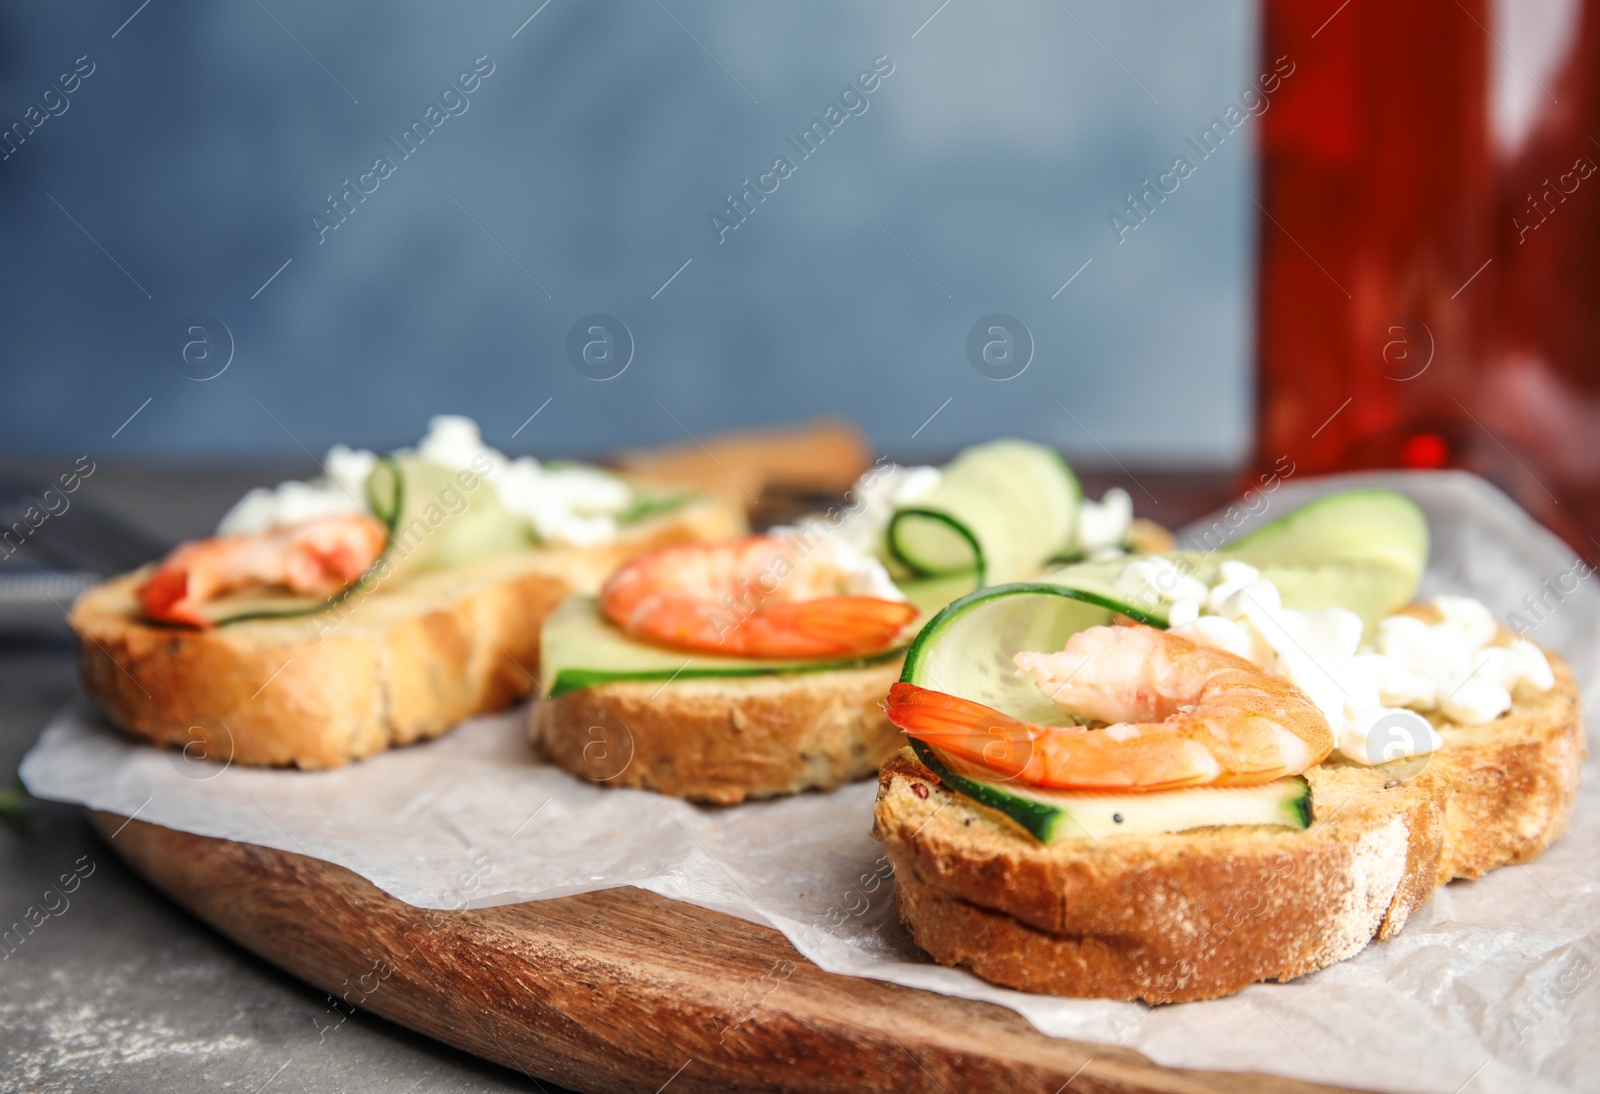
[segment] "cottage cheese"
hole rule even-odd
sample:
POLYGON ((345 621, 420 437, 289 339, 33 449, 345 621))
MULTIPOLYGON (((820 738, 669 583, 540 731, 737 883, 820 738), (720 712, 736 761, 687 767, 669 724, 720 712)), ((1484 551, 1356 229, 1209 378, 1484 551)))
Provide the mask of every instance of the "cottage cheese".
POLYGON ((1205 584, 1182 570, 1169 559, 1161 556, 1150 556, 1130 563, 1121 570, 1113 586, 1128 596, 1133 606, 1157 609, 1165 605, 1191 601, 1198 603, 1206 600, 1209 590, 1205 584))
POLYGON ((1519 689, 1546 690, 1555 682, 1547 659, 1535 644, 1519 638, 1504 646, 1494 645, 1500 630, 1489 608, 1469 597, 1441 596, 1432 601, 1442 618, 1435 625, 1402 613, 1382 619, 1370 644, 1365 644, 1361 618, 1342 608, 1303 612, 1284 608, 1279 590, 1254 567, 1235 560, 1223 561, 1209 585, 1182 571, 1168 559, 1152 557, 1131 562, 1115 583, 1137 603, 1160 602, 1174 634, 1247 658, 1292 680, 1322 710, 1335 734, 1337 751, 1352 761, 1375 765, 1441 748, 1442 740, 1423 714, 1436 711, 1455 724, 1481 725, 1506 713, 1519 689))
POLYGON ((1133 518, 1133 508, 1130 494, 1119 488, 1112 488, 1105 493, 1098 503, 1085 497, 1080 503, 1077 521, 1077 543, 1090 558, 1113 557, 1125 553, 1123 549, 1133 518))
POLYGON ((290 481, 273 488, 258 487, 251 490, 226 513, 218 525, 218 532, 224 534, 256 532, 278 525, 300 522, 331 514, 368 512, 365 482, 377 461, 374 453, 335 445, 322 461, 327 476, 311 482, 290 481))
MULTIPOLYGON (((895 511, 924 497, 941 483, 942 471, 934 466, 877 465, 864 474, 850 490, 851 506, 832 531, 836 541, 847 543, 859 553, 870 554, 882 551, 886 531, 895 511)), ((1134 516, 1131 498, 1124 489, 1111 488, 1098 503, 1086 498, 1081 501, 1077 517, 1077 542, 1089 558, 1120 557, 1134 516)))
POLYGON ((842 575, 842 592, 848 595, 900 601, 906 600, 904 593, 896 586, 876 553, 861 550, 838 534, 843 526, 831 527, 821 520, 812 520, 803 529, 792 526, 774 526, 765 534, 790 541, 793 548, 802 557, 813 551, 823 552, 842 575))
MULTIPOLYGON (((617 517, 633 504, 633 491, 620 479, 596 468, 579 466, 550 468, 530 457, 511 459, 483 442, 477 424, 467 417, 447 415, 431 419, 428 432, 413 452, 416 456, 451 470, 479 470, 487 465, 486 477, 508 513, 526 523, 541 542, 585 547, 610 542, 618 535, 617 517)), ((373 452, 334 446, 324 461, 325 477, 311 482, 286 482, 275 488, 255 488, 231 509, 219 525, 220 533, 248 532, 334 513, 369 512, 364 485, 378 458, 373 452)))
POLYGON ((848 543, 840 541, 829 544, 836 564, 846 574, 844 591, 849 595, 900 601, 906 600, 904 593, 895 585, 883 564, 875 554, 860 551, 848 543))
POLYGON ((860 477, 848 493, 849 503, 841 516, 811 519, 802 530, 789 526, 772 527, 767 534, 787 538, 800 534, 802 543, 822 542, 815 549, 829 552, 832 561, 843 574, 846 594, 892 600, 906 600, 902 591, 895 585, 879 556, 887 529, 895 511, 929 494, 942 481, 941 469, 929 466, 903 467, 895 464, 877 465, 860 477))
POLYGON ((852 506, 831 532, 832 541, 847 544, 859 554, 872 555, 880 549, 888 526, 896 509, 920 499, 938 486, 942 478, 941 469, 929 466, 903 467, 892 464, 872 468, 859 479, 849 493, 852 506))

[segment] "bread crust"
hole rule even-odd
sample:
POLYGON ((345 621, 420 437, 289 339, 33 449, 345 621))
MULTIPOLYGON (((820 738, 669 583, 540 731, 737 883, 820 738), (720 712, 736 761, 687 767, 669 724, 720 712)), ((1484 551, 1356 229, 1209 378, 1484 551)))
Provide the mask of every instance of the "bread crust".
POLYGON ((1520 694, 1509 714, 1485 726, 1465 727, 1436 723, 1446 743, 1432 767, 1449 782, 1443 880, 1475 878, 1498 866, 1523 862, 1536 856, 1566 831, 1588 747, 1582 730, 1578 689, 1569 667, 1555 655, 1546 652, 1556 676, 1556 686, 1545 693, 1520 694))
POLYGON ((1565 829, 1585 751, 1575 682, 1566 664, 1551 655, 1557 685, 1547 693, 1519 695, 1514 710, 1487 727, 1442 727, 1448 746, 1417 772, 1403 762, 1371 768, 1334 759, 1306 773, 1312 787, 1314 822, 1306 831, 1260 826, 1207 828, 1174 834, 1037 842, 1001 814, 946 790, 907 748, 882 768, 874 829, 895 869, 901 918, 919 945, 943 964, 963 965, 995 983, 1048 994, 1171 1002, 1227 995, 1261 979, 1289 980, 1355 954, 1373 938, 1390 938, 1438 885, 1536 855, 1565 829))
POLYGON ((247 765, 329 768, 395 746, 437 736, 468 717, 497 710, 530 693, 537 679, 539 633, 544 617, 572 591, 593 592, 610 571, 631 556, 654 547, 740 534, 744 527, 742 512, 719 503, 701 502, 640 525, 618 542, 598 548, 539 548, 456 569, 420 574, 393 588, 381 587, 349 608, 304 618, 248 621, 206 631, 153 624, 140 618, 134 596, 144 571, 124 575, 85 592, 68 617, 80 641, 80 670, 85 689, 118 728, 137 738, 247 765))
POLYGON ((899 660, 858 668, 757 677, 609 683, 536 702, 530 721, 530 736, 549 759, 570 772, 604 785, 638 787, 693 800, 727 804, 814 789, 829 789, 871 775, 904 741, 882 711, 882 698, 900 674, 902 664, 899 660))

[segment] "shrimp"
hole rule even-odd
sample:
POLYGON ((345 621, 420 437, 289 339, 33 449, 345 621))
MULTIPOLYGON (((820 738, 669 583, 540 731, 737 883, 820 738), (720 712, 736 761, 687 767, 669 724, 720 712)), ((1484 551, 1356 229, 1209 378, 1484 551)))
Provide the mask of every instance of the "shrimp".
POLYGON ((890 647, 919 611, 903 601, 850 593, 850 574, 829 549, 799 553, 783 538, 757 535, 726 542, 675 546, 644 554, 615 571, 601 590, 599 604, 602 615, 630 634, 649 641, 686 650, 765 658, 804 658, 866 654, 890 647))
POLYGON ((378 520, 362 514, 331 514, 305 521, 248 533, 222 535, 183 544, 171 552, 135 593, 143 613, 153 620, 205 627, 214 625, 200 610, 204 604, 241 589, 280 587, 296 594, 331 597, 369 570, 387 544, 388 532, 378 520))
POLYGON ((1074 634, 1059 653, 1021 652, 1013 658, 1021 673, 1032 673, 1040 688, 1067 712, 1104 727, 1035 725, 969 700, 903 683, 893 686, 886 708, 890 720, 907 734, 944 751, 988 778, 998 777, 1041 788, 1087 790, 1153 790, 1195 785, 1250 786, 1307 770, 1329 755, 1335 740, 1324 715, 1298 687, 1240 657, 1145 625, 1093 628, 1074 634))

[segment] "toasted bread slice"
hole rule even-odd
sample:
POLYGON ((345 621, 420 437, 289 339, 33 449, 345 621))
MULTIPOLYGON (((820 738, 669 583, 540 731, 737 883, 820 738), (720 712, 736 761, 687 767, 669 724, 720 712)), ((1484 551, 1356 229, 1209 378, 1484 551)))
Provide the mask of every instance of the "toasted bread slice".
MULTIPOLYGON (((644 788, 693 800, 727 804, 814 789, 831 789, 874 773, 904 742, 882 710, 882 700, 901 673, 902 659, 855 669, 757 677, 606 683, 536 703, 529 734, 549 759, 576 775, 609 785, 644 788)), ((1170 549, 1173 537, 1162 525, 1136 519, 1129 535, 1136 551, 1170 549)))
POLYGON ((1368 768, 1336 759, 1310 770, 1314 823, 1306 830, 1261 826, 1214 827, 1163 835, 1068 839, 1044 846, 999 813, 950 791, 905 748, 882 769, 874 829, 896 871, 899 913, 918 944, 944 965, 964 965, 986 979, 1030 992, 1166 1002, 1223 996, 1261 979, 1288 980, 1352 956, 1374 937, 1390 938, 1438 885, 1535 856, 1566 828, 1585 751, 1575 681, 1565 663, 1550 656, 1557 684, 1545 694, 1520 694, 1512 711, 1487 726, 1439 725, 1447 746, 1423 766, 1414 761, 1368 768))
POLYGON ((1565 831, 1577 791, 1579 774, 1588 750, 1581 726, 1578 689, 1567 666, 1549 653, 1557 685, 1546 693, 1519 695, 1513 709, 1500 719, 1482 726, 1459 726, 1435 720, 1446 747, 1436 755, 1430 769, 1447 780, 1450 792, 1445 804, 1446 832, 1440 884, 1456 878, 1471 879, 1499 866, 1523 862, 1536 856, 1565 831))
POLYGON ((904 741, 882 711, 881 700, 901 672, 900 660, 862 667, 771 676, 606 683, 535 703, 530 726, 531 738, 553 762, 573 773, 606 785, 637 787, 694 800, 727 804, 814 789, 828 789, 871 775, 904 741))
POLYGON ((144 573, 124 575, 85 592, 69 614, 81 646, 81 672, 86 690, 120 729, 154 743, 202 750, 205 756, 246 764, 330 768, 389 747, 439 735, 466 718, 501 708, 532 691, 537 677, 539 632, 545 615, 573 591, 593 593, 611 570, 637 553, 654 547, 737 535, 745 528, 741 511, 707 500, 641 523, 613 544, 591 548, 543 547, 452 569, 423 573, 319 615, 275 620, 251 620, 203 631, 151 624, 137 614, 134 592, 144 573))

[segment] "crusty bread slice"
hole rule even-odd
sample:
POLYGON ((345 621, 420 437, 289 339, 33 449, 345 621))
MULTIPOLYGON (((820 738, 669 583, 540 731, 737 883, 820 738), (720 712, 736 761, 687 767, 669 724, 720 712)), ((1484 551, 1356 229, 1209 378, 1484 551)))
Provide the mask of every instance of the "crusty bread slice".
POLYGON ((1043 846, 1001 814, 950 791, 905 748, 881 770, 874 829, 895 869, 900 916, 918 944, 942 964, 963 966, 996 983, 1041 993, 1167 1002, 1223 996, 1261 979, 1288 980, 1352 956, 1374 938, 1390 938, 1438 885, 1536 855, 1565 829, 1585 751, 1575 681, 1565 663, 1551 656, 1557 685, 1543 694, 1520 694, 1512 711, 1485 727, 1440 726, 1447 746, 1418 771, 1415 762, 1366 767, 1335 759, 1310 771, 1314 824, 1304 831, 1266 826, 1215 827, 1165 835, 1070 839, 1043 846))
POLYGON ((758 677, 614 682, 536 701, 529 728, 532 739, 553 762, 573 773, 606 785, 638 787, 695 800, 726 804, 813 789, 829 789, 871 775, 904 741, 882 711, 881 700, 901 673, 900 660, 865 667, 758 677))
POLYGON ((117 726, 135 737, 245 764, 325 768, 442 733, 466 718, 501 708, 532 691, 538 672, 538 639, 544 616, 573 591, 593 593, 612 570, 635 554, 654 547, 732 536, 744 531, 744 515, 734 507, 706 500, 640 523, 613 544, 592 548, 542 547, 458 568, 418 574, 390 587, 381 586, 350 606, 311 617, 247 621, 205 631, 149 624, 137 615, 134 593, 144 572, 125 575, 86 591, 69 614, 81 647, 81 672, 86 690, 117 726))
MULTIPOLYGON (((536 703, 530 723, 530 736, 551 760, 576 775, 609 785, 645 788, 693 800, 727 804, 814 789, 831 789, 872 774, 904 741, 882 711, 883 698, 900 675, 902 660, 856 669, 750 678, 723 678, 602 684, 536 703)), ((1136 519, 1129 535, 1136 551, 1171 550, 1173 536, 1158 523, 1136 519)))
POLYGON ((1523 862, 1536 856, 1565 831, 1577 791, 1579 775, 1587 751, 1580 718, 1578 690, 1567 667, 1551 656, 1558 684, 1548 692, 1519 696, 1512 712, 1483 726, 1459 726, 1435 720, 1446 745, 1429 768, 1446 782, 1449 792, 1444 802, 1446 823, 1440 884, 1453 879, 1473 879, 1499 866, 1523 862))

